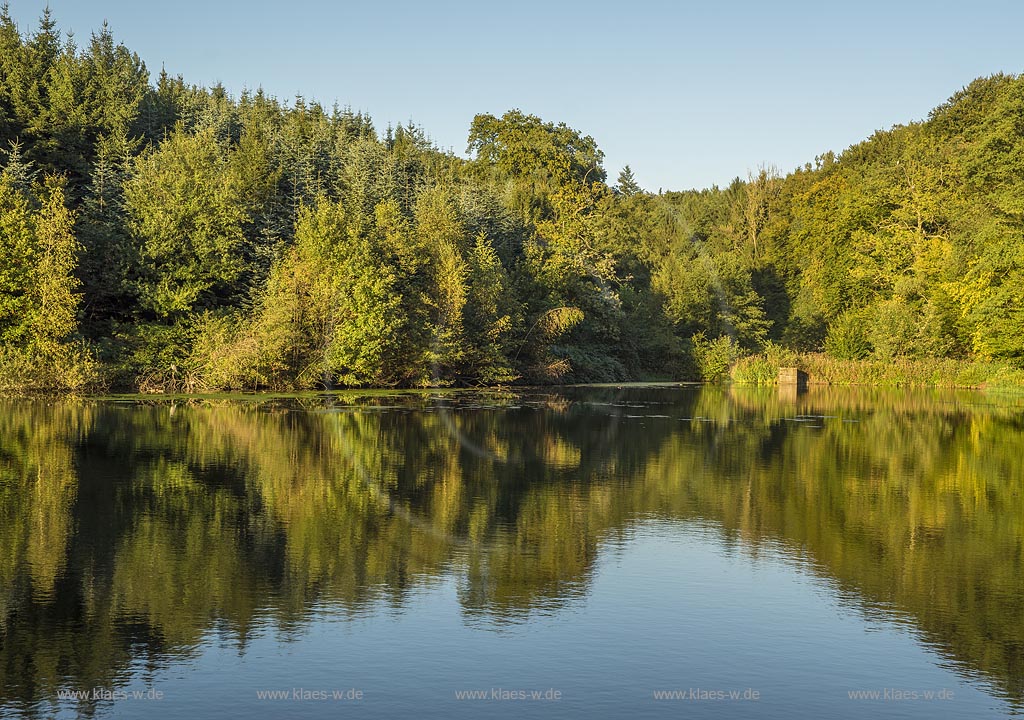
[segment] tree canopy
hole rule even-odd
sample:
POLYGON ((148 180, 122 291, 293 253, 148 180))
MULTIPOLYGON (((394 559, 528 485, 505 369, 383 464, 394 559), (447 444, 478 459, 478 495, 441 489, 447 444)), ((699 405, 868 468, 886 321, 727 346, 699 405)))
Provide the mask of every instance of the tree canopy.
POLYGON ((162 71, 152 83, 146 66, 104 26, 80 47, 62 35, 48 12, 32 32, 21 33, 5 9, 0 14, 0 387, 43 386, 82 390, 96 384, 153 391, 602 381, 700 377, 702 352, 714 342, 736 354, 777 346, 846 358, 947 357, 1024 364, 1024 79, 1006 74, 979 79, 941 105, 926 120, 883 131, 841 153, 823 155, 785 175, 764 166, 722 188, 653 194, 644 190, 628 165, 611 185, 597 141, 584 132, 516 110, 471 120, 466 158, 439 149, 412 123, 378 131, 364 114, 299 98, 287 104, 256 90, 233 98, 223 87, 199 88, 162 71))

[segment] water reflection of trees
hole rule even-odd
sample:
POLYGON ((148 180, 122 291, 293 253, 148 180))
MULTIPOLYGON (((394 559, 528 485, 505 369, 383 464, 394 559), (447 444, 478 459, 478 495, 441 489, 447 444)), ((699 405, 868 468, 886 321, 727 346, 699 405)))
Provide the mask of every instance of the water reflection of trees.
POLYGON ((458 577, 463 611, 477 623, 512 621, 585 592, 602 540, 640 517, 707 518, 750 548, 781 539, 858 597, 866 613, 907 613, 924 638, 969 668, 987 674, 1019 700, 1024 694, 1024 526, 1024 445, 1020 405, 979 403, 980 396, 821 390, 792 399, 769 391, 568 390, 557 395, 450 396, 442 405, 425 396, 151 405, 6 403, 0 416, 0 677, 7 700, 29 703, 71 682, 82 688, 110 684, 118 670, 145 653, 156 665, 168 654, 187 653, 216 623, 244 643, 253 627, 268 621, 285 628, 300 625, 314 603, 329 603, 339 612, 368 613, 381 602, 398 607, 417 584, 447 573, 458 577))

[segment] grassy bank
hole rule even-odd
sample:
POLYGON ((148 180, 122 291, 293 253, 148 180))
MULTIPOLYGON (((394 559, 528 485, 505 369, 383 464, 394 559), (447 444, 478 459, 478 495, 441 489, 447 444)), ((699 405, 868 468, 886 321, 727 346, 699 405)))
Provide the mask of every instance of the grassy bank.
MULTIPOLYGON (((1024 393, 1024 368, 1001 363, 942 358, 913 359, 909 358, 849 360, 836 359, 824 353, 797 353, 769 343, 767 352, 737 358, 735 344, 709 344, 708 348, 698 349, 693 377, 645 376, 634 381, 675 383, 684 380, 712 382, 730 381, 736 385, 769 386, 778 384, 779 367, 796 367, 805 372, 810 385, 926 388, 980 388, 1024 393)), ((0 354, 0 397, 51 396, 98 397, 114 392, 139 393, 143 396, 190 396, 199 394, 222 397, 237 394, 237 390, 192 386, 185 382, 155 384, 112 382, 96 362, 63 363, 61 372, 34 372, 24 363, 12 362, 10 357, 0 354)), ((355 392, 392 392, 396 390, 453 388, 450 383, 436 386, 423 385, 412 388, 368 386, 346 388, 355 392)), ((269 395, 301 393, 301 388, 274 391, 269 388, 259 388, 256 394, 269 395)), ((519 384, 501 385, 512 390, 519 384)), ((314 392, 325 388, 307 388, 314 392)))
POLYGON ((729 376, 733 383, 753 385, 772 385, 777 383, 779 368, 783 366, 796 367, 807 373, 809 384, 840 385, 859 385, 883 387, 928 387, 1010 389, 1024 391, 1024 369, 1002 364, 952 359, 921 359, 897 358, 890 360, 867 359, 863 360, 840 360, 821 353, 793 354, 766 353, 740 358, 729 367, 729 376))

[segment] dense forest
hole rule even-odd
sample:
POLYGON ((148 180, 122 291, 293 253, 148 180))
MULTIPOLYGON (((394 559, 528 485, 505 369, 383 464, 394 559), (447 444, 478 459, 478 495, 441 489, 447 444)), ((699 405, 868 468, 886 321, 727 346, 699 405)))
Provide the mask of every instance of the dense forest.
POLYGON ((33 31, 22 33, 4 8, 0 24, 0 391, 134 389, 147 392, 610 381, 659 377, 713 379, 743 355, 817 352, 838 360, 950 358, 1019 367, 1024 361, 1024 78, 1002 74, 974 81, 919 122, 882 131, 839 155, 826 153, 787 175, 763 167, 723 188, 652 194, 639 187, 628 166, 611 181, 593 137, 519 111, 473 118, 465 158, 439 150, 414 123, 379 130, 365 114, 297 98, 286 104, 257 90, 233 97, 222 87, 200 88, 162 71, 156 78, 105 26, 81 46, 61 32, 47 12, 33 31))

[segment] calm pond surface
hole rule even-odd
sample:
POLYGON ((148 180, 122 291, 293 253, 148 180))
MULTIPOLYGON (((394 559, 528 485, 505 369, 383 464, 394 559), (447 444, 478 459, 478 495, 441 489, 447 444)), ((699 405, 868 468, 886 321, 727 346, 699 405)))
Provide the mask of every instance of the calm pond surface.
POLYGON ((290 398, 0 402, 0 717, 289 718, 577 718, 980 718, 1024 715, 1024 401, 972 393, 815 389, 799 396, 774 389, 645 386, 478 393, 341 394, 290 398))

